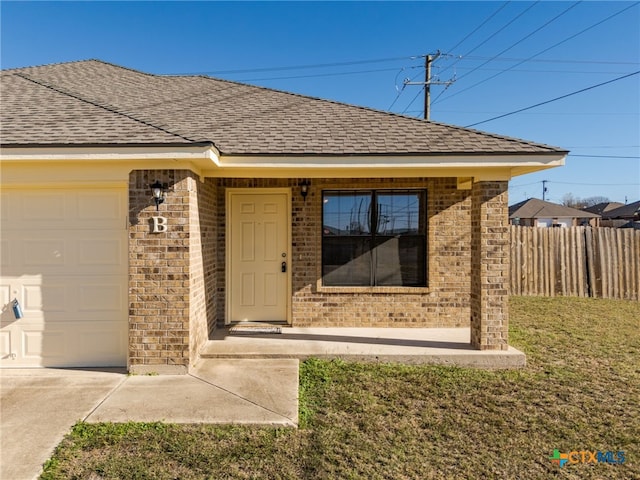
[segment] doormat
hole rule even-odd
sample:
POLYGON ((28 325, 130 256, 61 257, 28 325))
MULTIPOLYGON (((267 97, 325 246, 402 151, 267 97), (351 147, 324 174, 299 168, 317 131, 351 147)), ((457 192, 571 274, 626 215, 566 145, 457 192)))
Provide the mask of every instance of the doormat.
POLYGON ((282 332, 281 327, 272 325, 250 324, 238 324, 231 327, 229 331, 230 334, 241 335, 264 334, 281 334, 282 332))

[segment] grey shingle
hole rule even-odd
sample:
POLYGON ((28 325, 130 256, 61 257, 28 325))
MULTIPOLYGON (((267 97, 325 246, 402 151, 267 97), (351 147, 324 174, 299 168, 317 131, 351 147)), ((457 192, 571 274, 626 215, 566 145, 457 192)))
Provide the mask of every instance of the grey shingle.
POLYGON ((112 144, 212 142, 224 155, 341 155, 552 154, 564 153, 562 149, 526 141, 305 96, 200 76, 170 77, 146 74, 96 60, 5 70, 0 77, 2 96, 0 137, 3 145, 58 144, 112 144))
POLYGON ((640 200, 635 202, 620 206, 614 209, 609 210, 603 213, 603 218, 612 219, 633 219, 640 216, 640 200))
POLYGON ((532 198, 513 205, 509 207, 509 218, 596 218, 601 216, 593 213, 568 207, 534 198, 532 198))

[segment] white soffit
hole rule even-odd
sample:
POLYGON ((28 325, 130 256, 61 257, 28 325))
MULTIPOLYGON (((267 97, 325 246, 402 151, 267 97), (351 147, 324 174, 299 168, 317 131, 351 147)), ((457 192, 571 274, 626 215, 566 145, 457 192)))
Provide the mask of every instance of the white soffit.
MULTIPOLYGON (((460 170, 463 175, 479 169, 509 169, 515 175, 564 165, 566 153, 544 154, 496 155, 487 154, 477 155, 414 155, 356 156, 352 155, 336 156, 309 156, 301 155, 279 156, 237 156, 221 155, 213 146, 176 145, 172 146, 128 146, 48 147, 44 146, 28 147, 13 147, 0 149, 0 162, 27 162, 31 161, 46 162, 120 162, 134 162, 163 161, 162 169, 167 167, 164 161, 183 162, 196 167, 205 176, 221 177, 271 172, 266 176, 276 176, 280 173, 288 175, 297 172, 318 176, 327 176, 328 171, 337 176, 351 175, 356 170, 366 171, 369 175, 373 169, 380 173, 393 171, 406 174, 413 172, 423 175, 429 172, 460 170)), ((141 164, 140 168, 149 168, 141 164)))

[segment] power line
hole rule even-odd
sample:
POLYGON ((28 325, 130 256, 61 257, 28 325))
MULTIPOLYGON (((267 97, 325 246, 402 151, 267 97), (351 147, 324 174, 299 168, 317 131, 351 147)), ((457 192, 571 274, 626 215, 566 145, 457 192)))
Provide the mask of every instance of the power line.
POLYGON ((605 82, 604 82, 569 93, 543 102, 511 112, 501 115, 479 122, 474 123, 466 126, 465 128, 471 127, 509 116, 518 113, 560 100, 589 90, 615 82, 636 75, 640 73, 640 70, 605 82))
POLYGON ((463 56, 469 55, 485 44, 497 35, 507 28, 513 23, 525 14, 530 10, 540 3, 540 0, 533 3, 528 7, 517 15, 512 19, 491 35, 464 55, 463 56))
POLYGON ((404 114, 408 109, 416 100, 421 94, 424 91, 425 87, 426 86, 423 86, 416 95, 407 106, 401 113, 404 114))
POLYGON ((570 40, 605 22, 638 5, 640 2, 635 2, 635 3, 623 9, 588 27, 541 51, 498 73, 464 89, 446 97, 441 102, 454 97, 479 85, 493 79, 502 74, 507 72, 524 63, 570 40))
MULTIPOLYGON (((231 74, 235 72, 242 73, 257 73, 270 70, 277 71, 291 70, 313 68, 321 68, 330 66, 351 65, 389 61, 403 59, 414 59, 420 56, 407 56, 388 59, 359 60, 329 64, 318 64, 297 66, 256 69, 230 70, 222 71, 190 72, 162 74, 164 76, 201 75, 208 75, 228 73, 231 74)), ((391 71, 395 71, 395 68, 388 68, 384 69, 360 70, 305 75, 272 77, 251 78, 236 80, 243 82, 262 81, 339 76, 391 71)), ((640 62, 613 62, 593 60, 578 61, 576 60, 565 60, 545 59, 533 60, 532 58, 531 62, 550 63, 606 64, 611 65, 640 65, 640 62)), ((519 72, 548 73, 591 73, 596 74, 603 73, 619 73, 617 72, 578 71, 562 70, 513 70, 519 72)), ((466 60, 483 60, 488 58, 492 58, 496 61, 515 61, 523 59, 511 58, 478 57, 472 56, 459 58, 459 61, 466 60)), ((480 68, 475 70, 493 71, 498 69, 480 68)), ((458 67, 462 70, 472 69, 472 67, 458 67)), ((411 80, 411 82, 421 74, 417 73, 411 80)), ((424 68, 420 66, 408 67, 409 68, 424 68)), ((401 72, 406 69, 402 67, 401 72)), ((504 72, 504 70, 499 70, 499 72, 504 72)), ((443 91, 436 99, 442 95, 443 91)), ((390 106, 387 110, 391 110, 390 106)))
MULTIPOLYGON (((265 68, 203 71, 195 72, 167 73, 161 75, 168 76, 195 75, 214 75, 248 73, 256 73, 272 71, 280 71, 306 69, 356 65, 371 63, 381 63, 402 60, 421 58, 421 55, 409 55, 400 57, 391 57, 375 59, 355 60, 341 62, 310 64, 287 66, 280 66, 265 68)), ((639 65, 640 62, 620 62, 596 60, 581 60, 541 59, 535 60, 531 59, 527 61, 546 63, 562 63, 625 65, 639 65)), ((519 61, 524 59, 507 57, 494 57, 472 56, 468 55, 459 57, 457 61, 493 59, 495 61, 519 61)), ((392 71, 396 69, 380 69, 378 70, 366 70, 350 72, 340 72, 328 74, 316 74, 318 76, 347 75, 353 73, 366 73, 382 71, 392 71)), ((246 79, 240 81, 247 81, 285 79, 314 77, 315 75, 308 75, 309 76, 274 77, 254 79, 246 79)))
POLYGON ((640 183, 590 183, 568 182, 564 182, 544 180, 534 182, 520 185, 510 185, 508 189, 513 189, 518 188, 525 187, 542 183, 549 183, 565 185, 588 186, 636 186, 640 185, 640 183))
MULTIPOLYGON (((525 14, 539 3, 541 1, 537 1, 529 6, 529 7, 522 11, 516 16, 480 43, 466 53, 461 56, 452 64, 446 67, 443 71, 445 71, 450 68, 454 66, 463 58, 469 55, 485 44, 493 38, 498 34, 507 28, 518 19, 525 14)), ((448 50, 453 52, 453 49, 448 50)))
POLYGON ((519 185, 510 185, 509 187, 510 189, 517 188, 525 187, 538 184, 539 183, 541 183, 541 181, 535 181, 537 182, 532 182, 527 184, 519 185))
MULTIPOLYGON (((621 74, 626 72, 619 71, 603 70, 598 71, 594 70, 554 70, 546 69, 548 70, 528 69, 511 69, 510 71, 514 72, 523 73, 553 73, 576 74, 621 74)), ((499 71, 501 72, 505 69, 495 68, 478 68, 473 70, 484 71, 499 71)), ((459 70, 472 70, 472 67, 458 67, 459 70)))
MULTIPOLYGON (((550 24, 568 12, 582 2, 578 1, 573 4, 563 11, 530 33, 496 55, 488 59, 483 63, 460 77, 462 79, 470 75, 495 59, 504 53, 510 50, 550 24)), ((513 19, 497 32, 468 53, 472 53, 476 49, 497 34, 531 9, 540 2, 535 2, 513 19)), ((437 96, 433 102, 435 104, 441 96, 445 93, 448 88, 447 87, 437 96)), ((457 93, 461 93, 473 87, 470 87, 457 93)), ((454 94, 447 98, 453 97, 458 94, 454 94)), ((496 76, 500 74, 499 72, 496 76)))
MULTIPOLYGON (((523 114, 528 115, 572 116, 580 115, 584 116, 588 115, 593 116, 632 116, 637 117, 639 113, 623 112, 604 112, 600 111, 596 112, 586 112, 583 111, 579 112, 528 112, 523 114)), ((438 111, 444 113, 483 114, 498 114, 498 111, 481 111, 459 110, 441 110, 438 111)), ((573 148, 593 148, 591 147, 570 147, 573 148)), ((407 111, 410 112, 417 112, 417 110, 407 111)))
POLYGON ((564 185, 588 186, 639 186, 640 184, 640 183, 583 183, 565 182, 561 182, 553 181, 552 183, 564 185))
POLYGON ((493 57, 489 59, 483 63, 479 66, 459 78, 461 79, 469 75, 479 68, 491 62, 495 58, 505 53, 521 43, 549 25, 567 13, 581 3, 580 1, 574 3, 557 15, 546 22, 542 25, 520 39, 493 57))
POLYGON ((477 27, 473 31, 468 34, 454 46, 446 51, 452 51, 459 46, 488 22, 512 1, 506 1, 477 27))
POLYGON ((400 57, 391 57, 375 59, 346 61, 342 62, 310 64, 306 64, 290 66, 283 66, 259 68, 248 69, 222 70, 185 73, 179 73, 167 74, 170 75, 193 75, 197 74, 206 75, 212 74, 213 75, 229 74, 250 73, 275 71, 308 69, 321 68, 326 68, 344 66, 358 65, 372 63, 379 63, 402 60, 406 60, 412 58, 416 58, 417 56, 404 56, 400 57))
POLYGON ((640 148, 640 145, 597 145, 593 146, 587 145, 584 145, 580 146, 570 146, 566 148, 589 148, 608 149, 617 148, 615 149, 626 148, 640 148))
MULTIPOLYGON (((523 60, 536 63, 558 63, 567 64, 571 63, 578 64, 596 64, 619 65, 640 65, 640 62, 624 62, 614 61, 592 60, 553 59, 533 59, 530 57, 526 58, 504 57, 467 56, 462 58, 462 60, 481 60, 492 59, 495 61, 503 61, 507 62, 516 61, 521 61, 523 60)), ((615 16, 627 9, 612 15, 615 16)), ((597 24, 596 25, 610 19, 608 18, 597 24)))
POLYGON ((397 68, 389 68, 385 69, 362 70, 345 72, 326 73, 320 74, 300 75, 292 76, 270 77, 243 79, 237 80, 240 82, 263 81, 278 80, 309 78, 352 75, 357 74, 372 73, 388 71, 395 71, 397 68))
POLYGON ((640 156, 631 156, 609 155, 592 155, 572 154, 568 154, 568 156, 573 157, 597 158, 606 158, 627 159, 640 159, 640 156))
MULTIPOLYGON (((531 5, 523 11, 502 27, 462 56, 458 57, 458 59, 451 64, 444 68, 440 73, 444 72, 448 69, 454 67, 458 63, 465 57, 469 55, 493 38, 499 33, 501 32, 522 16, 532 8, 540 2, 538 1, 531 5)), ((435 99, 434 103, 444 94, 451 85, 452 84, 447 84, 445 88, 441 91, 435 99)), ((510 2, 506 2, 499 10, 494 13, 494 15, 508 4, 510 2)), ((468 73, 471 73, 476 70, 481 68, 482 65, 480 66, 468 73)), ((452 51, 455 47, 451 49, 448 51, 452 51)), ((485 21, 481 26, 484 25, 485 21)), ((493 17, 492 15, 489 19, 493 17)))

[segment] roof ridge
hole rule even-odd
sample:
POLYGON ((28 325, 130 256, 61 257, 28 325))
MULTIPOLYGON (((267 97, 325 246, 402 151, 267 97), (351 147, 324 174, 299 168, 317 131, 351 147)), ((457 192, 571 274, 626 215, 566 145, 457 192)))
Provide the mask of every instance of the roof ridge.
MULTIPOLYGON (((16 73, 15 75, 28 81, 52 90, 80 101, 108 111, 115 114, 129 119, 147 126, 190 142, 196 142, 196 140, 187 137, 135 117, 134 116, 120 111, 113 106, 100 104, 100 103, 84 98, 78 94, 61 88, 48 82, 34 79, 23 73, 16 73)), ((66 62, 69 63, 76 63, 74 62, 66 62)), ((100 61, 98 62, 105 63, 100 61)))
POLYGON ((59 62, 50 63, 37 65, 31 65, 24 67, 17 67, 6 69, 0 69, 0 72, 5 73, 11 73, 20 70, 26 70, 36 68, 41 68, 45 67, 63 65, 68 64, 72 64, 86 62, 95 59, 85 59, 83 60, 78 60, 59 62))

